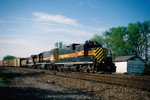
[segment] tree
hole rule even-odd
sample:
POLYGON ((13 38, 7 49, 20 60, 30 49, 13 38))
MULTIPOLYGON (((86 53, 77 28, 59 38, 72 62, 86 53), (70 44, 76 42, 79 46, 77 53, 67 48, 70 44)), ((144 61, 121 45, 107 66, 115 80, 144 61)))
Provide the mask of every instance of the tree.
POLYGON ((59 42, 56 42, 55 45, 56 48, 59 48, 59 42))
POLYGON ((8 60, 12 60, 16 58, 17 57, 13 56, 8 55, 4 57, 3 56, 3 61, 8 60))
POLYGON ((103 47, 107 48, 115 57, 119 56, 134 55, 135 55, 145 60, 147 63, 150 58, 149 49, 150 51, 150 21, 145 21, 142 23, 139 22, 135 23, 131 23, 126 27, 114 27, 104 32, 103 35, 96 35, 93 36, 96 41, 98 41, 100 40, 103 45, 103 47))
POLYGON ((103 45, 103 36, 98 34, 96 34, 90 39, 93 41, 95 41, 102 45, 103 45))
POLYGON ((102 32, 103 36, 103 47, 107 49, 107 54, 111 56, 112 58, 112 50, 113 52, 112 47, 113 45, 111 41, 112 29, 111 29, 107 31, 106 30, 103 34, 102 32))
POLYGON ((107 31, 101 35, 97 34, 94 35, 91 39, 92 41, 96 41, 97 42, 105 48, 107 48, 107 55, 113 56, 112 55, 111 45, 112 45, 110 41, 110 33, 107 31), (104 36, 105 34, 105 38, 104 36))
POLYGON ((149 57, 150 55, 150 50, 149 52, 150 48, 150 21, 144 21, 142 25, 143 27, 142 28, 142 32, 144 39, 143 38, 144 42, 144 46, 145 50, 144 48, 145 52, 144 50, 145 56, 146 65, 148 63, 148 59, 150 59, 149 57))
POLYGON ((129 31, 128 38, 129 36, 128 40, 128 44, 131 44, 130 50, 131 48, 131 53, 143 59, 145 59, 146 65, 148 61, 148 58, 150 54, 148 53, 150 48, 150 21, 145 21, 142 23, 139 22, 135 23, 130 23, 128 27, 128 33, 129 31))
POLYGON ((56 42, 55 45, 55 47, 60 49, 64 47, 65 46, 67 45, 63 44, 63 42, 56 42))
POLYGON ((130 52, 131 55, 135 55, 139 57, 142 57, 143 49, 143 38, 141 32, 141 23, 137 22, 138 23, 130 23, 128 26, 128 42, 127 40, 129 46, 130 52))
POLYGON ((128 55, 126 41, 127 41, 126 36, 127 32, 127 28, 125 27, 119 27, 115 28, 112 28, 110 32, 111 32, 111 36, 110 39, 111 37, 110 41, 112 44, 111 51, 112 49, 113 54, 115 57, 118 56, 123 56, 128 55))

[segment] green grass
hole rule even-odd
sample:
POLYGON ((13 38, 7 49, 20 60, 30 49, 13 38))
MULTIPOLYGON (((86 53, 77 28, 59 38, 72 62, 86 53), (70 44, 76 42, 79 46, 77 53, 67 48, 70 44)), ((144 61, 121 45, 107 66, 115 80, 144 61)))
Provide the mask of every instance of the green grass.
POLYGON ((0 87, 3 87, 4 79, 3 77, 0 77, 0 87))
POLYGON ((7 74, 8 74, 12 73, 8 70, 4 69, 0 69, 0 87, 3 87, 5 78, 6 78, 7 74))
POLYGON ((3 71, 2 69, 2 73, 7 74, 12 73, 8 70, 4 69, 3 71))

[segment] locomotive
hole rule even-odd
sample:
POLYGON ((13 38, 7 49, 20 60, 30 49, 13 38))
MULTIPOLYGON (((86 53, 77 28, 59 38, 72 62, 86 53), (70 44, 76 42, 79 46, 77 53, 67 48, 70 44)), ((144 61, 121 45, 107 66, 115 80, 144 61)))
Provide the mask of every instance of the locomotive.
POLYGON ((98 42, 94 41, 86 41, 86 42, 82 44, 78 44, 74 43, 69 46, 64 47, 61 49, 56 48, 49 51, 46 51, 41 53, 37 55, 30 55, 32 56, 28 59, 27 64, 30 67, 38 68, 42 68, 56 70, 60 71, 69 70, 73 70, 81 72, 115 72, 116 70, 116 68, 113 62, 112 61, 112 57, 107 56, 107 50, 101 46, 98 42))

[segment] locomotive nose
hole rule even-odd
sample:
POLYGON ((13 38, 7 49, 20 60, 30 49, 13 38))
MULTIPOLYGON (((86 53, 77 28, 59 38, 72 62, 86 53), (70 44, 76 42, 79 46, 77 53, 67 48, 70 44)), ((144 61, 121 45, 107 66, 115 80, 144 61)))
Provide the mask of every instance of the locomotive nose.
POLYGON ((105 49, 101 47, 98 47, 95 51, 95 57, 96 61, 100 63, 101 62, 105 60, 106 56, 105 49))

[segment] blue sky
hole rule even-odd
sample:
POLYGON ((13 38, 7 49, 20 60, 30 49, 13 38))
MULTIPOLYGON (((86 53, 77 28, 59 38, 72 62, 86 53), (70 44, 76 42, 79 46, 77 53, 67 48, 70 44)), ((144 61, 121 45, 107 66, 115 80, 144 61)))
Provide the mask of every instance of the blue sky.
POLYGON ((27 57, 33 54, 37 54, 41 52, 49 50, 54 48, 55 42, 61 41, 66 44, 77 43, 82 43, 87 40, 91 38, 95 34, 100 34, 110 28, 115 27, 122 26, 126 26, 130 23, 134 23, 138 21, 142 22, 146 20, 150 20, 150 0, 0 0, 0 60, 7 55, 13 55, 19 57, 27 57))

